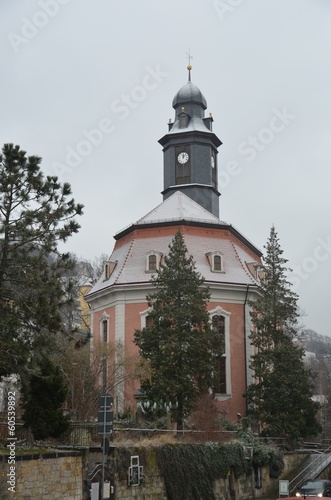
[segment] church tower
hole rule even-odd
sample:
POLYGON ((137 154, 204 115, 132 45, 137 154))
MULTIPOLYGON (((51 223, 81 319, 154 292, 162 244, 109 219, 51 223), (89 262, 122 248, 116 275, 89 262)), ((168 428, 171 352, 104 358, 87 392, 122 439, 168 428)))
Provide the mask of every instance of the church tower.
POLYGON ((205 111, 207 107, 207 101, 197 86, 191 82, 191 66, 188 65, 188 82, 178 91, 173 100, 172 105, 175 110, 175 117, 174 122, 168 122, 168 133, 160 139, 159 143, 163 146, 164 162, 164 189, 162 193, 164 201, 175 192, 180 191, 217 217, 219 217, 218 167, 217 162, 218 147, 222 144, 219 138, 213 133, 212 128, 213 119, 211 114, 205 118, 205 111))
POLYGON ((177 92, 172 103, 175 113, 174 123, 169 123, 168 133, 158 141, 163 146, 164 180, 163 201, 142 217, 115 234, 115 245, 105 265, 103 274, 87 295, 91 316, 91 349, 96 356, 100 349, 100 344, 123 347, 125 356, 120 356, 109 359, 102 375, 102 383, 114 397, 116 412, 122 413, 126 408, 139 409, 140 382, 129 376, 129 364, 121 365, 121 359, 138 360, 139 352, 133 341, 135 330, 146 327, 149 321, 150 309, 146 297, 155 291, 151 278, 161 268, 175 234, 180 231, 184 239, 188 254, 193 256, 196 269, 204 278, 210 293, 210 299, 207 305, 211 323, 218 334, 222 351, 215 376, 214 398, 219 409, 231 420, 236 421, 238 413, 245 414, 246 404, 243 394, 254 378, 249 362, 252 352, 249 335, 252 328, 250 314, 252 301, 258 296, 259 274, 262 253, 233 226, 219 219, 218 163, 217 158, 221 142, 212 130, 213 119, 210 115, 205 117, 207 102, 198 87, 191 82, 191 66, 189 66, 188 82, 177 92))

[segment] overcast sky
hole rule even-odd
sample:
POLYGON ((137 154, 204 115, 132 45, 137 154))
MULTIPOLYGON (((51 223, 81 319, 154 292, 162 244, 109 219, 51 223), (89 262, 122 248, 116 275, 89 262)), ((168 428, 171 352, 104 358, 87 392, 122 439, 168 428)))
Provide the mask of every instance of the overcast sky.
POLYGON ((214 131, 224 143, 219 150, 220 219, 232 224, 261 250, 268 239, 271 225, 275 225, 288 264, 294 271, 290 277, 305 315, 301 320, 304 325, 324 335, 331 335, 329 308, 331 280, 331 168, 331 68, 331 0, 96 0, 9 0, 0 2, 0 16, 2 28, 1 59, 1 110, 0 143, 17 143, 30 155, 35 154, 43 157, 42 170, 70 183, 76 200, 85 205, 80 232, 71 238, 64 248, 87 260, 112 251, 115 233, 139 219, 162 201, 163 163, 162 147, 157 142, 167 131, 167 121, 175 116, 171 104, 176 91, 187 82, 187 51, 192 53, 192 80, 204 94, 214 119, 214 131))

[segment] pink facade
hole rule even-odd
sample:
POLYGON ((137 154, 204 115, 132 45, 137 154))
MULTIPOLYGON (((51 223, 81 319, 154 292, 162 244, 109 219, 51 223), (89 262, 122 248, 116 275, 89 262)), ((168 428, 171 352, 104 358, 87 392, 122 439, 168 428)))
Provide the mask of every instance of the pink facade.
MULTIPOLYGON (((255 262, 254 269, 260 264, 260 253, 242 237, 234 232, 231 226, 224 227, 220 221, 212 227, 200 220, 170 224, 157 218, 159 210, 155 209, 155 217, 159 222, 152 222, 145 225, 135 223, 125 234, 120 233, 109 261, 110 268, 114 267, 109 277, 102 276, 88 296, 92 314, 92 330, 94 343, 100 338, 102 321, 106 318, 108 322, 108 343, 114 343, 118 341, 123 343, 126 357, 134 362, 138 359, 137 348, 133 342, 134 331, 144 326, 148 310, 146 295, 153 289, 150 283, 152 273, 148 268, 148 259, 151 254, 158 256, 160 265, 170 243, 179 228, 183 236, 189 253, 193 255, 197 269, 204 277, 211 292, 211 299, 207 306, 211 316, 220 314, 225 320, 226 391, 215 396, 219 406, 229 418, 235 420, 237 413, 245 414, 245 400, 242 396, 247 384, 253 379, 248 367, 251 348, 248 338, 251 328, 248 301, 255 297, 257 281, 250 270, 255 262), (222 255, 222 271, 213 270, 209 254, 222 255)), ((140 385, 139 380, 125 379, 115 388, 118 410, 134 409, 136 402, 134 396, 140 385)), ((173 195, 188 210, 194 202, 181 193, 173 195)), ((161 204, 170 204, 170 199, 161 204)), ((169 216, 173 215, 169 206, 169 216)))

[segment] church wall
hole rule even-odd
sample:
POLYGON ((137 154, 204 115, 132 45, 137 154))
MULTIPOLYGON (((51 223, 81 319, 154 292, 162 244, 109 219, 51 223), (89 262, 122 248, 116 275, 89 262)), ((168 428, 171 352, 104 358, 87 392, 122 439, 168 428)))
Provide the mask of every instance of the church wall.
MULTIPOLYGON (((231 385, 231 393, 227 396, 222 396, 222 400, 219 403, 220 408, 225 411, 227 415, 231 420, 236 419, 237 412, 245 414, 245 401, 242 395, 245 389, 245 375, 244 371, 245 361, 244 324, 243 313, 243 304, 239 304, 227 302, 211 301, 208 305, 208 309, 212 310, 219 306, 230 315, 230 329, 229 342, 231 385)), ((133 341, 135 329, 139 329, 142 325, 141 314, 147 311, 148 307, 147 302, 135 302, 109 307, 99 311, 94 314, 94 337, 97 343, 100 336, 100 322, 103 318, 108 317, 109 325, 109 342, 113 343, 124 335, 124 344, 127 361, 134 363, 137 359, 138 351, 133 341), (116 332, 116 326, 120 325, 121 333, 116 332)), ((139 381, 133 381, 127 378, 123 384, 123 391, 126 396, 126 402, 121 402, 121 398, 117 398, 120 406, 119 410, 123 411, 125 406, 135 406, 135 400, 133 394, 138 390, 140 385, 139 381)), ((110 359, 110 364, 114 361, 110 359)))
MULTIPOLYGON (((135 329, 141 329, 141 318, 140 313, 145 311, 148 307, 146 300, 145 302, 127 304, 125 323, 125 330, 126 334, 125 339, 125 348, 126 356, 130 357, 133 362, 138 360, 138 350, 137 346, 133 343, 135 329)), ((126 380, 125 391, 132 407, 135 407, 136 401, 133 395, 140 387, 140 380, 126 380)))
MULTIPOLYGON (((219 396, 219 406, 226 414, 229 419, 236 420, 237 413, 245 414, 245 400, 242 396, 246 387, 246 371, 248 364, 248 332, 247 305, 245 317, 244 310, 248 292, 246 284, 222 283, 225 273, 211 273, 208 260, 204 252, 218 250, 221 240, 233 241, 254 260, 259 260, 257 256, 226 230, 183 225, 136 229, 116 242, 115 249, 129 242, 136 242, 130 249, 122 266, 126 267, 125 272, 119 274, 118 282, 103 290, 92 300, 94 338, 96 343, 100 337, 100 322, 103 317, 109 317, 108 342, 123 341, 126 359, 131 370, 133 362, 137 360, 138 350, 133 342, 135 328, 139 329, 143 326, 142 319, 142 313, 147 314, 146 294, 154 289, 149 282, 153 274, 145 272, 146 260, 145 250, 167 252, 167 237, 171 241, 176 232, 180 229, 189 246, 189 251, 193 253, 193 258, 199 260, 199 268, 209 276, 208 284, 211 294, 211 299, 208 305, 209 312, 219 306, 229 315, 230 328, 227 351, 227 371, 230 382, 229 394, 219 396), (197 237, 204 247, 194 247, 194 242, 197 237), (150 248, 146 243, 142 246, 139 242, 150 238, 150 248), (135 281, 137 275, 141 276, 139 283, 135 281), (132 282, 120 282, 132 278, 132 282), (246 321, 246 333, 244 326, 246 321)), ((116 399, 118 403, 118 411, 122 412, 129 407, 134 408, 136 403, 134 393, 140 388, 140 382, 128 378, 123 375, 123 382, 116 388, 116 399)), ((251 287, 249 295, 254 293, 251 287)))
MULTIPOLYGON (((231 394, 222 397, 218 404, 221 410, 225 411, 227 417, 232 420, 236 420, 237 413, 245 414, 245 401, 242 395, 245 390, 245 343, 244 320, 244 304, 245 294, 243 290, 239 292, 215 293, 220 296, 226 296, 226 300, 211 300, 208 305, 209 312, 219 306, 230 315, 229 356, 231 380, 231 394)), ((123 339, 127 360, 137 361, 138 350, 133 341, 135 329, 141 328, 142 324, 141 313, 146 313, 148 306, 144 298, 146 293, 145 289, 135 293, 131 291, 126 297, 112 306, 103 308, 94 313, 94 337, 97 342, 100 337, 100 321, 105 317, 109 317, 109 342, 113 343, 117 340, 123 339)), ((134 407, 136 402, 133 395, 139 388, 140 384, 138 380, 134 381, 128 379, 121 385, 126 401, 117 397, 120 406, 119 411, 123 411, 126 406, 134 407)), ((211 295, 215 295, 213 288, 211 295)))

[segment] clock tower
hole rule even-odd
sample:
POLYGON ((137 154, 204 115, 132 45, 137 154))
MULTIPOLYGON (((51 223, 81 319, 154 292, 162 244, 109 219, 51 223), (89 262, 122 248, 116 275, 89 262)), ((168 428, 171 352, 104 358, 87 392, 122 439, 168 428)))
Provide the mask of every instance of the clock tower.
MULTIPOLYGON (((212 130, 213 117, 204 115, 208 105, 200 89, 191 82, 191 66, 189 66, 188 82, 178 91, 174 98, 175 119, 164 136, 159 141, 163 148, 164 166, 164 180, 163 201, 145 215, 117 233, 113 250, 105 264, 103 272, 86 297, 91 312, 91 336, 94 354, 100 353, 100 342, 107 346, 123 346, 123 354, 127 360, 135 361, 140 353, 134 342, 134 332, 151 324, 149 296, 155 292, 152 276, 160 270, 169 252, 169 247, 178 231, 182 234, 189 255, 193 255, 196 271, 203 277, 210 292, 210 299, 206 305, 212 327, 218 333, 222 355, 218 357, 215 372, 214 399, 220 412, 224 412, 229 420, 237 421, 238 412, 245 416, 246 402, 242 395, 256 378, 249 362, 254 352, 248 336, 252 329, 251 318, 251 303, 258 297, 262 253, 233 226, 219 219, 218 162, 218 150, 221 142, 212 130)), ((129 375, 129 365, 121 363, 122 355, 118 350, 119 356, 103 358, 103 376, 102 385, 113 394, 117 412, 122 413, 128 408, 144 411, 141 405, 141 391, 138 380, 132 380, 129 375)))
POLYGON ((158 141, 163 146, 164 160, 164 189, 162 193, 164 201, 176 191, 181 191, 215 216, 219 218, 219 206, 218 175, 217 149, 222 144, 219 138, 213 133, 212 128, 213 119, 211 114, 205 118, 205 111, 208 105, 205 98, 197 86, 191 82, 191 66, 188 65, 188 81, 175 95, 172 105, 175 110, 175 117, 174 122, 168 122, 168 133, 158 141))

